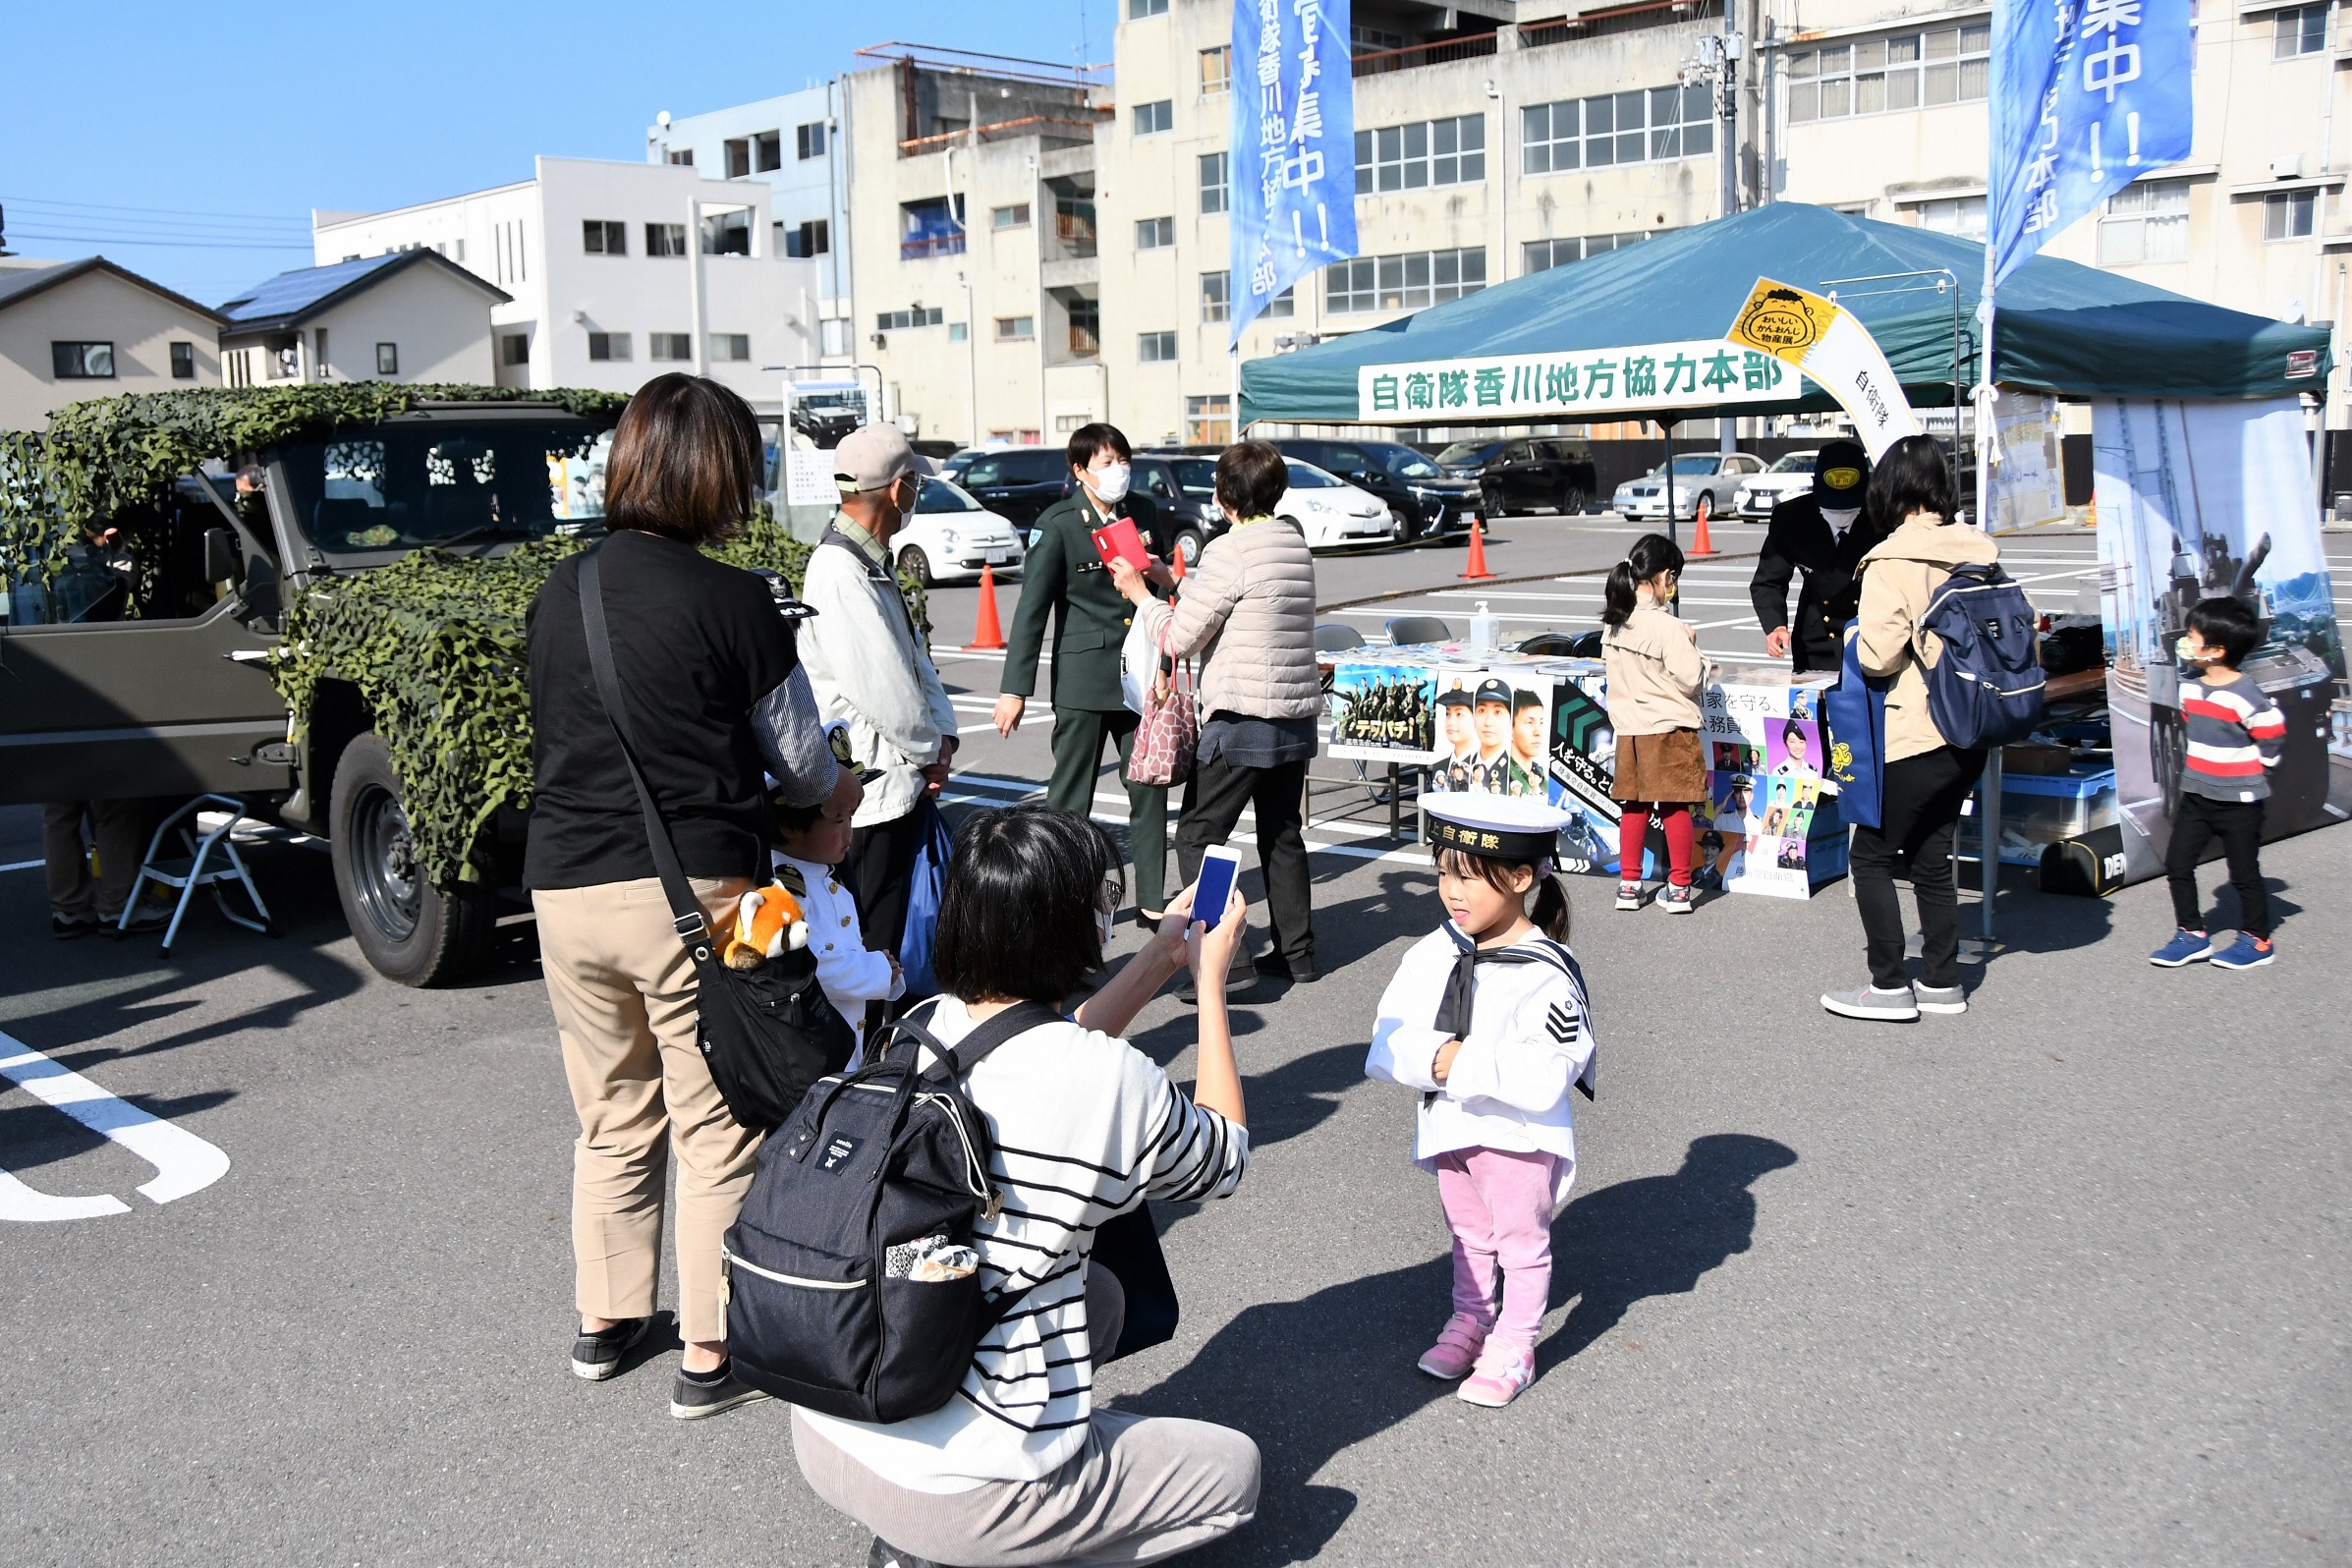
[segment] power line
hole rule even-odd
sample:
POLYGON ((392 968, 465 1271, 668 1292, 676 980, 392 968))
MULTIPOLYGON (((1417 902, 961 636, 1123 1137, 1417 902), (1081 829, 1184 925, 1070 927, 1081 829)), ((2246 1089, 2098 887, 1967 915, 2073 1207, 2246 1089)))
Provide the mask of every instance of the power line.
POLYGON ((219 219, 240 219, 290 224, 307 227, 308 219, 286 217, 282 214, 255 214, 227 212, 214 209, 178 209, 144 206, 127 206, 9 196, 0 196, 0 203, 83 211, 147 213, 173 217, 190 217, 219 219))
POLYGON ((13 229, 8 232, 11 239, 79 244, 125 246, 165 249, 275 250, 285 252, 313 250, 312 245, 260 241, 235 241, 181 239, 141 239, 125 236, 99 236, 64 234, 13 229))

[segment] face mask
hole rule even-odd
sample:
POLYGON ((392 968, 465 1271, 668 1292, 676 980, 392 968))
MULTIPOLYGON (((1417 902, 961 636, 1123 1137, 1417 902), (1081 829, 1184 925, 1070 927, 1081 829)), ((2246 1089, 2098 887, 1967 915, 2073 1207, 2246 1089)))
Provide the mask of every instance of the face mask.
POLYGON ((1092 471, 1093 487, 1097 498, 1105 504, 1115 504, 1129 493, 1132 468, 1125 464, 1115 464, 1103 469, 1092 471))
POLYGON ((1098 907, 1095 913, 1095 923, 1100 946, 1106 953, 1112 941, 1114 927, 1111 914, 1098 907))
POLYGON ((1824 506, 1821 510, 1822 517, 1835 532, 1841 532, 1851 526, 1858 516, 1860 508, 1840 508, 1834 509, 1824 506))
POLYGON ((2175 648, 2176 654, 2181 660, 2192 663, 2202 662, 2198 653, 2193 650, 2194 645, 2190 638, 2185 635, 2176 642, 2175 648))

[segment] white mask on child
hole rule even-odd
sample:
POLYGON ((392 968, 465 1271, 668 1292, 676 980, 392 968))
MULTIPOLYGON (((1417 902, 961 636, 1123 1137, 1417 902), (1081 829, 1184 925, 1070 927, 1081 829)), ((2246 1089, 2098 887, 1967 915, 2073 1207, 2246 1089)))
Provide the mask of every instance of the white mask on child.
POLYGON ((1131 481, 1131 467, 1126 464, 1115 464, 1105 468, 1091 471, 1094 492, 1097 498, 1106 505, 1115 504, 1128 495, 1131 481))

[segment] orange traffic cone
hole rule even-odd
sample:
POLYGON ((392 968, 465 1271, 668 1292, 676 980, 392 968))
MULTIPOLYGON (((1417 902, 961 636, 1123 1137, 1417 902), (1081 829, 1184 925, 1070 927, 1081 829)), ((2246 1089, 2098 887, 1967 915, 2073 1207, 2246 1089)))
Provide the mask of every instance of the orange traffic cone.
POLYGON ((1470 581, 1487 580, 1493 577, 1486 564, 1483 532, 1483 519, 1474 519, 1473 530, 1469 540, 1465 571, 1460 576, 1461 580, 1470 581))
POLYGON ((1170 565, 1173 577, 1180 582, 1184 580, 1187 574, 1184 552, 1180 545, 1171 547, 1170 565))
POLYGON ((1711 509, 1711 494, 1704 492, 1695 507, 1694 517, 1695 527, 1694 545, 1687 554, 1693 558, 1713 556, 1709 532, 1709 517, 1711 509))
POLYGON ((980 588, 980 599, 974 643, 967 645, 967 650, 974 651, 1003 649, 1006 645, 995 601, 992 568, 984 563, 980 588))

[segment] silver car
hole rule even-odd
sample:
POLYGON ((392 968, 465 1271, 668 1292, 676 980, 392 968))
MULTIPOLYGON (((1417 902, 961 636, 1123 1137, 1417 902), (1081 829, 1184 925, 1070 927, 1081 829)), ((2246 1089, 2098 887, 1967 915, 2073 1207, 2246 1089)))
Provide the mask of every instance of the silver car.
MULTIPOLYGON (((1763 460, 1747 453, 1724 454, 1687 454, 1674 457, 1673 506, 1678 520, 1695 517, 1701 497, 1706 496, 1710 516, 1730 516, 1742 485, 1764 471, 1763 460)), ((1663 464, 1647 475, 1618 486, 1611 503, 1614 510, 1631 520, 1667 519, 1667 496, 1663 464)))

